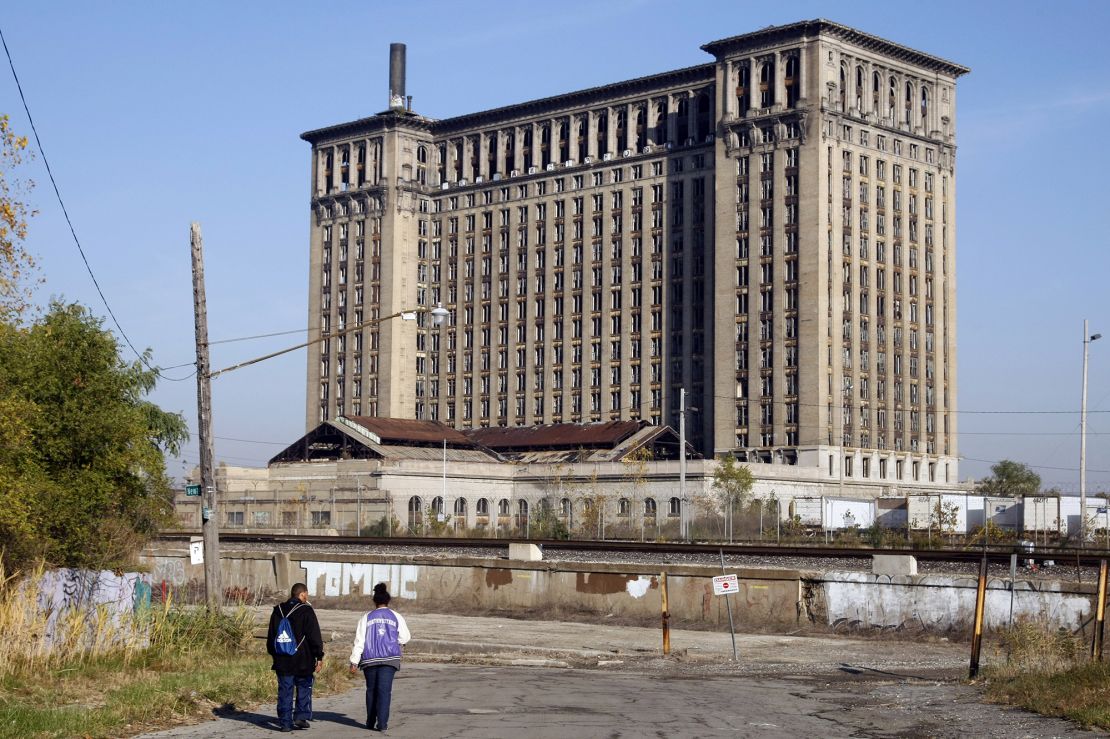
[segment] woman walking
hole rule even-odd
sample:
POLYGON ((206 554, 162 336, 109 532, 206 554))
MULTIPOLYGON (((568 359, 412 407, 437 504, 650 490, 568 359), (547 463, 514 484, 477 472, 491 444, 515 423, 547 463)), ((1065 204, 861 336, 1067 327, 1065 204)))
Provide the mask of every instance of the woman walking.
POLYGON ((354 643, 350 657, 351 673, 360 668, 364 672, 366 683, 367 728, 383 732, 387 729, 389 717, 392 685, 395 673, 400 667, 402 645, 409 641, 410 633, 405 620, 401 615, 387 607, 391 599, 385 583, 379 583, 374 587, 373 600, 376 608, 363 616, 357 625, 354 643))

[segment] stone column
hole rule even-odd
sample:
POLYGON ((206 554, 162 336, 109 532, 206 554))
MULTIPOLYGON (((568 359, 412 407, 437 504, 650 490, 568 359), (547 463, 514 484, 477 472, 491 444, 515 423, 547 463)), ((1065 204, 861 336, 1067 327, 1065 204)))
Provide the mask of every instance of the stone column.
POLYGON ((784 108, 787 100, 785 82, 785 58, 781 51, 776 51, 774 57, 774 78, 772 82, 775 93, 775 102, 777 107, 784 108))
MULTIPOLYGON (((608 108, 606 120, 607 126, 607 132, 606 141, 609 153, 619 156, 620 151, 617 151, 616 130, 616 115, 617 109, 614 105, 613 107, 608 108)), ((603 157, 606 152, 599 152, 603 157)))
POLYGON ((749 57, 748 61, 749 67, 749 87, 750 91, 748 96, 749 102, 749 107, 748 114, 753 116, 760 107, 760 103, 761 93, 760 89, 761 65, 757 58, 753 57, 749 57))

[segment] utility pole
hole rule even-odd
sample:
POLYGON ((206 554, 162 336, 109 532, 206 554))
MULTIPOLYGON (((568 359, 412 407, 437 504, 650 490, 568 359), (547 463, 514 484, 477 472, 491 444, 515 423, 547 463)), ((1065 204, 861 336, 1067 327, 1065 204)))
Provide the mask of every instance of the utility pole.
POLYGON ((1080 499, 1080 546, 1086 546, 1086 521, 1087 517, 1086 504, 1086 427, 1087 405, 1088 353, 1090 343, 1101 338, 1101 334, 1088 334, 1088 322, 1085 318, 1083 326, 1083 350, 1082 389, 1080 431, 1080 462, 1079 477, 1080 499))
POLYGON ((212 433, 211 384, 204 275, 202 237, 199 223, 193 222, 190 229, 194 299, 198 412, 198 436, 202 493, 202 527, 206 602, 210 610, 218 610, 222 603, 222 592, 220 580, 220 562, 219 529, 217 510, 217 495, 213 466, 214 451, 212 433))
POLYGON ((684 540, 688 537, 688 531, 686 495, 686 457, 685 412, 685 398, 686 392, 684 388, 680 388, 679 430, 680 444, 680 465, 679 469, 680 481, 680 538, 684 540))

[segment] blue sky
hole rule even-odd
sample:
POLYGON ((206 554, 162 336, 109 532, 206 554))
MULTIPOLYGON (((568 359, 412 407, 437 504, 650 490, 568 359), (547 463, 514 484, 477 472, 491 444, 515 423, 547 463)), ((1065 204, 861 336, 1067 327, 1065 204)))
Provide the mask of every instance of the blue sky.
MULTIPOLYGON (((22 3, 9 5, 0 20, 52 167, 91 264, 118 318, 137 347, 151 347, 161 367, 194 359, 188 232, 190 220, 200 220, 204 231, 211 340, 296 329, 307 323, 309 147, 297 137, 303 131, 375 113, 386 106, 388 43, 408 43, 408 90, 419 113, 445 117, 709 61, 700 44, 774 24, 822 16, 972 67, 958 87, 958 384, 963 478, 984 476, 992 459, 1012 458, 1035 466, 1046 484, 1076 491, 1083 318, 1108 337, 1091 345, 1089 415, 1088 490, 1110 489, 1110 238, 1110 144, 1110 55, 1105 42, 1110 3, 875 2, 770 4, 749 2, 688 4, 635 0, 523 4, 471 2, 345 3, 22 3), (1035 415, 970 413, 965 411, 1073 411, 1035 415)), ((305 354, 298 352, 214 381, 216 457, 233 464, 259 464, 303 432, 305 354)), ((67 231, 39 158, 26 171, 37 183, 29 248, 40 257, 45 282, 38 297, 63 296, 104 312, 67 231)), ((213 347, 214 368, 296 343, 297 335, 213 347)), ((195 422, 195 383, 160 383, 154 400, 195 422)), ((0 72, 0 106, 20 132, 31 133, 9 72, 0 72)), ((196 461, 195 438, 187 455, 169 468, 175 475, 196 461)))

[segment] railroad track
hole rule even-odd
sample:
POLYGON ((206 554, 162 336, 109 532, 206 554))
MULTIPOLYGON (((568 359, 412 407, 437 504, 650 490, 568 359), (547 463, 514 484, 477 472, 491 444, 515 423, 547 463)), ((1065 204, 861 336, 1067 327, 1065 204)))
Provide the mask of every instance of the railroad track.
MULTIPOLYGON (((1037 546, 1031 554, 1014 545, 964 548, 920 549, 903 548, 899 549, 796 544, 742 543, 727 544, 703 542, 686 543, 670 542, 661 543, 620 540, 480 539, 441 537, 372 537, 354 536, 222 533, 219 540, 223 543, 239 543, 299 545, 395 546, 461 550, 506 547, 510 541, 525 541, 536 544, 549 551, 567 550, 667 554, 717 554, 721 552, 730 556, 787 556, 809 558, 866 558, 876 554, 911 555, 921 560, 956 562, 978 561, 985 556, 992 563, 1008 562, 1015 552, 1021 559, 1054 560, 1060 565, 1098 566, 1100 560, 1110 559, 1110 551, 1103 549, 1080 549, 1072 547, 1037 546)), ((188 540, 199 534, 195 532, 163 532, 158 538, 164 541, 188 540)))

